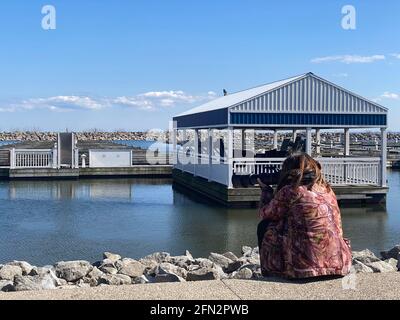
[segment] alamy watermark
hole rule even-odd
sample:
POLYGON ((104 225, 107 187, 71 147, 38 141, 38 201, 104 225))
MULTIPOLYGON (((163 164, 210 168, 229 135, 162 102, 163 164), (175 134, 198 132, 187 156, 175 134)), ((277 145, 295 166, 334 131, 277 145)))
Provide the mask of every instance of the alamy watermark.
POLYGON ((344 16, 343 16, 341 21, 341 25, 344 30, 355 30, 356 28, 356 10, 354 6, 352 5, 346 5, 344 6, 343 6, 341 11, 344 16))
POLYGON ((41 24, 43 30, 55 30, 57 26, 56 21, 56 8, 52 5, 46 5, 42 7, 41 13, 44 15, 42 19, 41 24))

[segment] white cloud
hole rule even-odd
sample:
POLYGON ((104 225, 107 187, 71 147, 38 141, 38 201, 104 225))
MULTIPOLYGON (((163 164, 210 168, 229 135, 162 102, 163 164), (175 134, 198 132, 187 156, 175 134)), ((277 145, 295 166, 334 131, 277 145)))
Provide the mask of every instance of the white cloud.
POLYGON ((381 96, 382 98, 396 100, 400 100, 400 94, 388 92, 384 92, 381 96))
POLYGON ((400 59, 400 53, 394 53, 390 55, 394 57, 396 57, 394 58, 400 59))
POLYGON ((311 62, 314 63, 335 62, 335 61, 347 64, 360 63, 372 63, 376 61, 384 60, 386 59, 385 55, 359 56, 361 55, 335 55, 337 56, 332 56, 320 57, 312 59, 311 62))
POLYGON ((27 110, 42 109, 61 112, 62 111, 85 110, 99 110, 112 107, 123 107, 136 108, 142 110, 156 110, 164 108, 170 108, 179 105, 191 105, 195 103, 199 103, 211 100, 216 98, 216 94, 211 91, 206 94, 200 95, 192 95, 180 90, 172 91, 152 91, 132 96, 106 97, 99 98, 95 97, 71 95, 72 96, 56 96, 44 98, 36 98, 28 99, 2 107, 0 107, 0 112, 12 112, 20 110, 27 110))
POLYGON ((332 75, 335 77, 344 78, 346 78, 350 75, 347 73, 337 73, 332 75))

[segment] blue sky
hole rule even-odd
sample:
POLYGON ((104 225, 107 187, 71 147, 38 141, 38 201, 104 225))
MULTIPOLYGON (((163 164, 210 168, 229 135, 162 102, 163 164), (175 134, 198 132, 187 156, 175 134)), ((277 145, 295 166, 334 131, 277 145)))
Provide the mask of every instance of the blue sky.
POLYGON ((400 0, 326 1, 270 1, 264 0, 238 1, 130 0, 99 1, 53 0, 3 0, 0 5, 0 131, 17 129, 72 130, 102 129, 107 130, 139 130, 167 127, 169 119, 174 115, 221 95, 223 88, 233 92, 310 71, 370 99, 374 99, 390 109, 389 124, 391 130, 400 130, 400 0), (41 26, 42 7, 47 4, 55 6, 57 15, 57 29, 44 31, 41 26), (345 30, 341 27, 342 7, 351 3, 356 9, 356 30, 345 30))

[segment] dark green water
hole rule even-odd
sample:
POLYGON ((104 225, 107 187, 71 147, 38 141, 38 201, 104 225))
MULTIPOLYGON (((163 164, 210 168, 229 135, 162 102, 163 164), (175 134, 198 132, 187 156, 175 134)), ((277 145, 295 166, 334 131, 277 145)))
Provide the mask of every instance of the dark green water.
MULTIPOLYGON (((53 182, 27 181, 0 182, 0 263, 15 259, 28 261, 37 265, 49 264, 61 260, 83 259, 93 261, 100 259, 103 251, 113 251, 125 256, 137 258, 156 251, 167 251, 173 254, 181 254, 188 248, 195 256, 206 256, 210 251, 223 252, 228 250, 239 253, 242 244, 256 245, 255 231, 258 220, 256 209, 228 209, 198 202, 172 189, 171 180, 147 179, 108 179, 106 180, 88 180, 53 182)), ((376 252, 391 247, 400 242, 400 172, 389 172, 390 191, 387 202, 387 207, 342 208, 342 216, 345 235, 352 240, 353 249, 369 248, 376 252)))

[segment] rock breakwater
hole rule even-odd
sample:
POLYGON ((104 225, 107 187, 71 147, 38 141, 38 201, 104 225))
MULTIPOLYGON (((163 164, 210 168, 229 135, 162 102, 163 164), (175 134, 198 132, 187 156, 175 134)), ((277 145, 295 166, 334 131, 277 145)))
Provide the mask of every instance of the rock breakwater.
MULTIPOLYGON (((129 258, 124 258, 115 253, 107 252, 103 253, 103 259, 92 263, 82 260, 57 262, 56 264, 39 267, 34 266, 24 261, 14 261, 0 265, 0 291, 17 291, 55 289, 68 289, 84 287, 171 282, 198 281, 222 279, 240 279, 255 280, 263 278, 261 272, 258 247, 242 246, 242 256, 238 257, 233 252, 220 253, 210 253, 209 258, 194 258, 190 252, 186 251, 183 255, 173 256, 166 252, 157 252, 137 260, 129 258)), ((353 265, 351 273, 366 272, 396 272, 399 268, 400 244, 382 254, 382 260, 369 250, 353 251, 353 265)))

